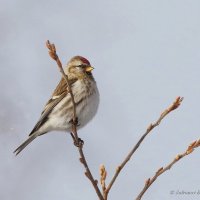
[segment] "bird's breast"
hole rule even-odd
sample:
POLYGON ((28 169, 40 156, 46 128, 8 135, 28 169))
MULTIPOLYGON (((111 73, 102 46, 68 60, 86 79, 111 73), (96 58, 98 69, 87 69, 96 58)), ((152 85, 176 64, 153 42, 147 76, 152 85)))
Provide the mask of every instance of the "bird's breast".
POLYGON ((76 104, 76 115, 77 115, 80 126, 77 128, 80 128, 84 126, 94 117, 97 112, 99 104, 99 92, 95 82, 87 82, 81 83, 83 82, 77 82, 77 83, 73 88, 73 92, 76 104))

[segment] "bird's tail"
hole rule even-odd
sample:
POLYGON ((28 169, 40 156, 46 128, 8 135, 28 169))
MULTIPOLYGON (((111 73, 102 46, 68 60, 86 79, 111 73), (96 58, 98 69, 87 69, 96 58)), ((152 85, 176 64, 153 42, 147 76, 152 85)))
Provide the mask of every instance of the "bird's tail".
POLYGON ((13 152, 17 155, 30 143, 38 136, 35 134, 32 135, 24 142, 13 152))

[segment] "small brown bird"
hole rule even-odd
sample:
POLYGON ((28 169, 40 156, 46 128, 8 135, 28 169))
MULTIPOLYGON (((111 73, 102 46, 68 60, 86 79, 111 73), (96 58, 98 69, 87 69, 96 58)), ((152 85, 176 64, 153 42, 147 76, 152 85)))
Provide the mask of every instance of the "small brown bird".
MULTIPOLYGON (((78 129, 84 126, 93 118, 97 111, 99 103, 99 92, 95 81, 91 72, 94 68, 91 66, 89 61, 85 58, 81 56, 75 56, 68 62, 67 66, 64 70, 68 76, 71 87, 73 93, 76 106, 76 113, 78 120, 78 129)), ((73 106, 66 82, 62 77, 60 82, 54 91, 51 98, 47 103, 43 111, 39 120, 29 135, 29 138, 16 149, 14 153, 18 154, 30 143, 38 136, 42 135, 48 132, 56 130, 57 131, 65 131, 70 132, 71 126, 71 122, 73 118, 73 106)))

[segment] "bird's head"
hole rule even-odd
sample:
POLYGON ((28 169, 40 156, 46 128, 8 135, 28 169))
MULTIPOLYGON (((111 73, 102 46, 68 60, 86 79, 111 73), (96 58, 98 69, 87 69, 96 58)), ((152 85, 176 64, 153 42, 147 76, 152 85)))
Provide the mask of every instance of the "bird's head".
POLYGON ((94 68, 91 66, 89 61, 85 58, 81 56, 76 56, 74 57, 68 62, 67 67, 67 74, 71 77, 81 78, 88 77, 92 77, 92 73, 91 73, 94 68))

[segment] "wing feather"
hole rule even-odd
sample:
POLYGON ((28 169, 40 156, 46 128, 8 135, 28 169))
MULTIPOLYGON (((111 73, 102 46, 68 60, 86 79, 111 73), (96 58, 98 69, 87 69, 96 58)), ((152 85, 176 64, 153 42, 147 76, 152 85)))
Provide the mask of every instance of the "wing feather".
MULTIPOLYGON (((29 136, 31 135, 41 127, 48 119, 49 114, 50 114, 55 106, 68 94, 68 90, 66 82, 64 79, 63 77, 54 91, 51 98, 49 100, 45 106, 44 110, 42 111, 41 116, 39 120, 29 135, 29 136)), ((72 85, 78 80, 76 79, 73 79, 69 80, 70 85, 72 85)))

